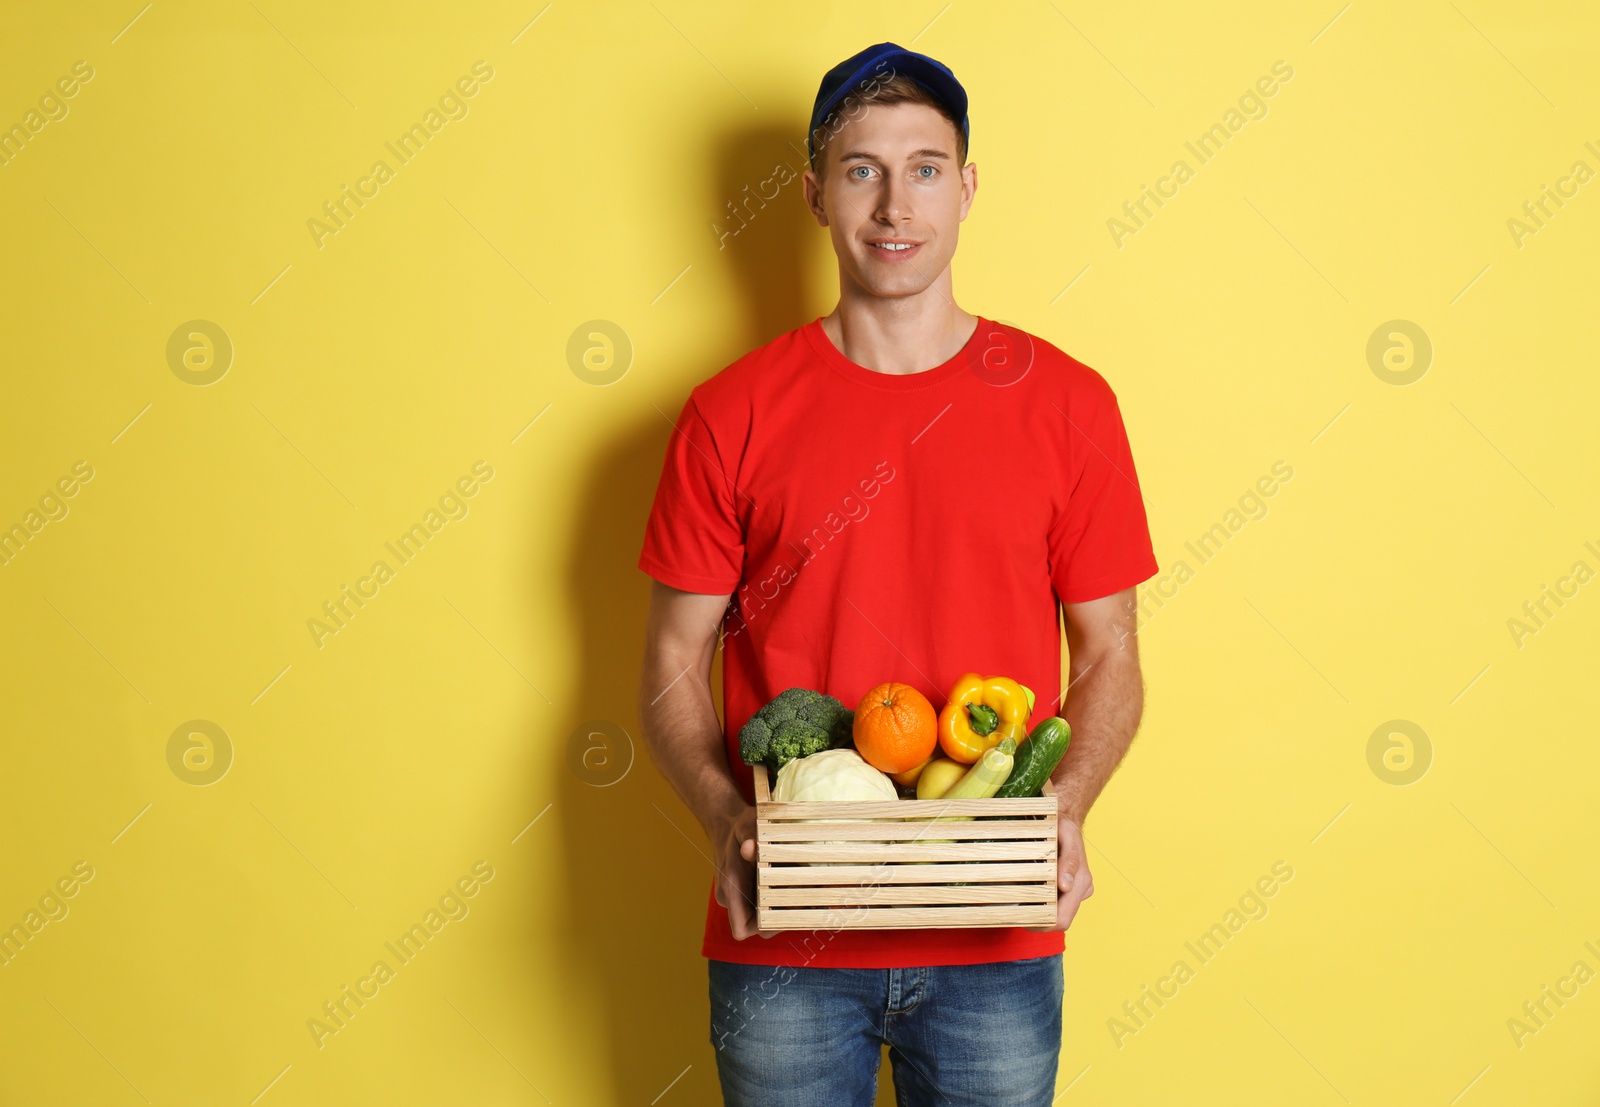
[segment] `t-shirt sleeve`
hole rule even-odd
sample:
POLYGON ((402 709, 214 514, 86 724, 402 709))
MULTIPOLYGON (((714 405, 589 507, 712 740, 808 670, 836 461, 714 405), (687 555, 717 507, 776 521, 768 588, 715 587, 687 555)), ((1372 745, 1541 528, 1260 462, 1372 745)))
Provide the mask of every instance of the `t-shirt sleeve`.
POLYGON ((1111 387, 1094 373, 1067 412, 1069 475, 1073 484, 1051 530, 1049 541, 1050 577, 1057 596, 1064 603, 1086 602, 1119 592, 1150 578, 1158 571, 1142 495, 1120 409, 1111 387))
POLYGON ((662 471, 646 526, 639 568, 664 584, 684 591, 718 595, 734 593, 741 579, 744 559, 744 526, 730 469, 732 460, 724 455, 692 392, 684 405, 668 443, 662 471))

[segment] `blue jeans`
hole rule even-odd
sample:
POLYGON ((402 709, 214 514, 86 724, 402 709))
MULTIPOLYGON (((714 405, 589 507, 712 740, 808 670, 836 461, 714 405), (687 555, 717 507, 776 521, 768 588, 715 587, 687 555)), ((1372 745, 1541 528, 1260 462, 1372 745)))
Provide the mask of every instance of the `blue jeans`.
POLYGON ((897 1103, 902 1107, 1051 1107, 1062 1035, 1063 957, 1059 955, 997 963, 890 969, 752 966, 708 958, 712 1040, 726 1107, 873 1107, 883 1044, 888 1044, 897 1103))

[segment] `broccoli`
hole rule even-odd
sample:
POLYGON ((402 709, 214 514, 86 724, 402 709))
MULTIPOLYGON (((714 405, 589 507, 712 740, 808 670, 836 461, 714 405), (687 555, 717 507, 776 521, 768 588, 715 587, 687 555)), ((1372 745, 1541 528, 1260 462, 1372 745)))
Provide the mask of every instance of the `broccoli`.
POLYGON ((852 741, 854 713, 835 697, 805 688, 790 688, 781 693, 755 713, 739 732, 740 755, 747 764, 765 763, 774 775, 788 761, 827 749, 849 746, 852 741))

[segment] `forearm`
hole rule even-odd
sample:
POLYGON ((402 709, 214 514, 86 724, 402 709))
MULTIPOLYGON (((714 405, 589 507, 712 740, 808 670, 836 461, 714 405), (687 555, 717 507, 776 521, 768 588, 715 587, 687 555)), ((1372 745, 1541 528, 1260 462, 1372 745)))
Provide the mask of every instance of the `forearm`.
POLYGON ((1066 755, 1052 776, 1061 816, 1082 826, 1088 812, 1128 750, 1139 724, 1143 705, 1143 681, 1136 652, 1131 649, 1111 649, 1080 665, 1076 665, 1064 715, 1072 731, 1066 755))
POLYGON ((709 680, 709 659, 702 665, 691 662, 686 669, 681 659, 671 660, 653 652, 645 657, 639 699, 639 710, 644 740, 658 769, 711 838, 746 805, 728 766, 722 729, 715 711, 709 680))

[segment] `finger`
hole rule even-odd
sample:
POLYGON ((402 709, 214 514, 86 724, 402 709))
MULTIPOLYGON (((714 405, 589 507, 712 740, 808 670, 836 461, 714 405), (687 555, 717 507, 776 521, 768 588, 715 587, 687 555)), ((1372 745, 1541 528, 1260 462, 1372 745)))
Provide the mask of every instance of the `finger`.
POLYGON ((1069 892, 1061 899, 1060 906, 1061 924, 1063 929, 1068 928, 1075 917, 1083 900, 1087 898, 1087 890, 1080 886, 1069 892))
POLYGON ((1087 866, 1080 864, 1076 871, 1070 871, 1063 865, 1058 868, 1058 888, 1060 892, 1065 893, 1076 887, 1080 887, 1089 882, 1089 874, 1087 866))
POLYGON ((741 856, 747 861, 754 861, 756 856, 756 844, 754 839, 742 839, 740 850, 741 856))
POLYGON ((733 887, 735 895, 733 905, 729 912, 730 927, 736 939, 743 940, 756 933, 754 900, 744 880, 735 880, 733 887))
POLYGON ((754 929, 751 925, 748 910, 740 900, 729 912, 730 929, 733 937, 740 942, 750 936, 754 929))
POLYGON ((742 891, 730 875, 726 875, 717 883, 717 900, 726 908, 730 932, 736 940, 741 940, 748 935, 748 911, 742 891))
POLYGON ((1079 892, 1081 898, 1085 898, 1092 893, 1093 885, 1092 874, 1086 856, 1079 855, 1071 886, 1079 892))

